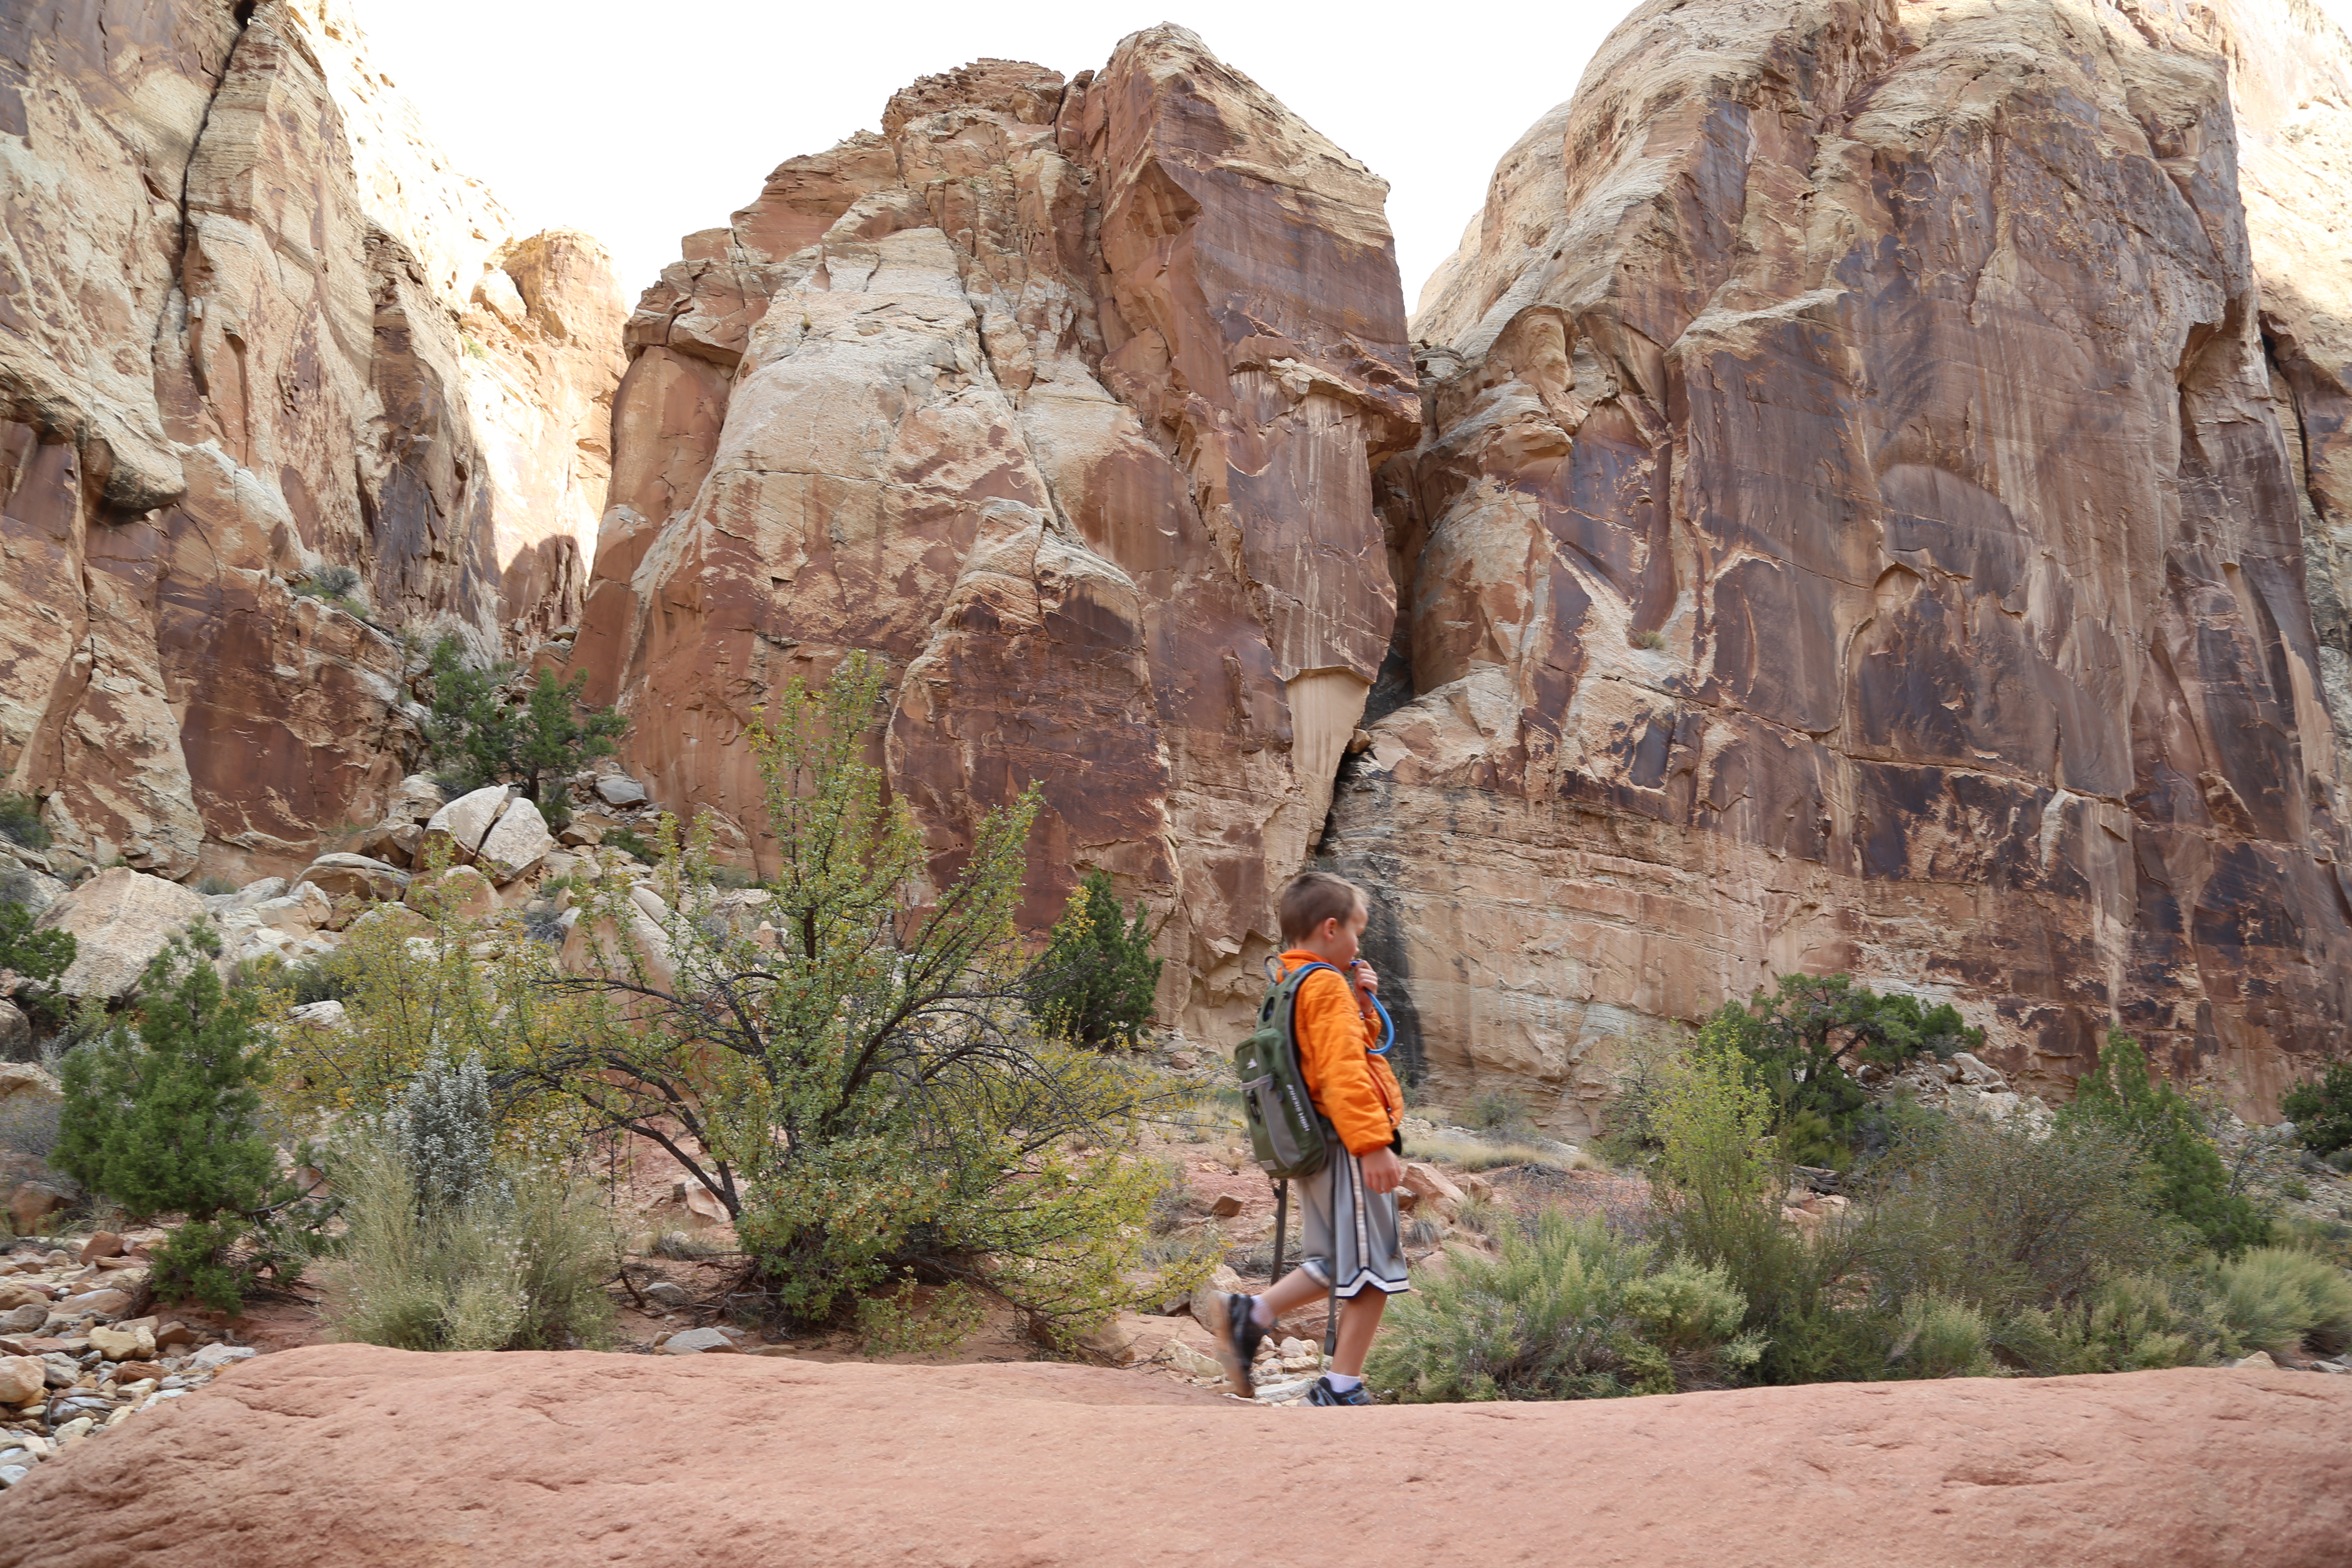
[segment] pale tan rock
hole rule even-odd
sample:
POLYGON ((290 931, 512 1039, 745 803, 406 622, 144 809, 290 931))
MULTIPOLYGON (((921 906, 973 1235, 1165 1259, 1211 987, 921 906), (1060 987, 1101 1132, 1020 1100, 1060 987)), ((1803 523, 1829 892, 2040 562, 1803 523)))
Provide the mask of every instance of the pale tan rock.
POLYGON ((109 1362, 142 1361, 155 1354, 156 1346, 152 1329, 145 1326, 134 1327, 92 1327, 89 1333, 91 1348, 98 1350, 109 1362))
POLYGON ((350 899, 396 901, 402 898, 410 881, 409 875, 391 864, 355 854, 338 852, 318 857, 301 874, 296 886, 313 888, 331 900, 350 899))
POLYGON ((401 780, 386 803, 382 815, 383 825, 389 826, 410 825, 423 826, 447 801, 437 781, 426 774, 412 774, 401 780))
POLYGON ((125 1249, 123 1239, 118 1233, 101 1230, 96 1232, 83 1243, 79 1251, 79 1260, 86 1265, 121 1257, 125 1249))
POLYGON ((1448 1220, 1458 1213, 1465 1198, 1464 1191, 1443 1172, 1423 1162, 1406 1162, 1400 1187, 1415 1200, 1415 1213, 1426 1206, 1448 1220))
POLYGON ((19 1057, 30 1053, 32 1040, 30 1018, 12 1001, 0 997, 0 1056, 19 1057))
POLYGON ((32 1356, 0 1356, 0 1405, 23 1405, 42 1400, 46 1389, 46 1369, 42 1362, 32 1356))
POLYGON ((476 855, 477 862, 494 882, 503 886, 527 872, 555 847, 555 840, 537 805, 527 798, 518 798, 508 806, 481 840, 476 855))
POLYGON ((490 785, 465 794, 436 810, 426 824, 421 847, 423 856, 430 858, 437 847, 446 848, 455 862, 470 863, 483 840, 501 817, 514 794, 509 785, 490 785))
MULTIPOLYGON (((327 886, 310 873, 319 868, 316 862, 291 891, 279 898, 266 900, 251 906, 249 911, 257 924, 298 934, 314 931, 327 925, 334 909, 327 886)), ((329 882, 341 882, 352 887, 372 886, 363 877, 337 875, 329 877, 329 882)))
POLYGON ((170 937, 206 912, 202 897, 183 886, 121 866, 100 872, 50 906, 37 923, 40 930, 58 929, 72 932, 77 942, 76 959, 56 984, 68 995, 121 996, 130 991, 170 937))
POLYGON ((62 1097, 61 1086, 50 1072, 37 1064, 26 1062, 0 1062, 0 1102, 19 1095, 27 1095, 48 1100, 60 1100, 62 1097))

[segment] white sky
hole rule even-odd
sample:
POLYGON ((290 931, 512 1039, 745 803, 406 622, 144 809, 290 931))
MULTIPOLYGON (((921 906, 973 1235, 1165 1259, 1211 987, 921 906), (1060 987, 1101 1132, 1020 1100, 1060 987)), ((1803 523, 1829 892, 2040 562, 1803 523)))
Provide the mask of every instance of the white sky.
POLYGON ((683 234, 724 224, 783 158, 821 150, 862 128, 876 129, 889 94, 914 79, 986 56, 1038 61, 1070 76, 1103 66, 1119 37, 1161 21, 1178 22, 1391 184, 1389 208, 1409 306, 1481 202, 1493 164, 1540 113, 1571 95, 1589 57, 1635 0, 1549 0, 1542 4, 1299 5, 1278 0, 1041 0, 1003 6, 898 0, 885 5, 774 4, 751 0, 352 0, 377 65, 410 97, 458 166, 485 182, 529 231, 562 225, 589 231, 613 250, 625 295, 632 301, 676 256, 683 234))
MULTIPOLYGON (((1490 0, 1470 5, 1298 5, 1293 0, 1041 0, 1006 5, 898 0, 886 5, 775 4, 775 0, 353 0, 378 64, 413 100, 458 165, 486 182, 529 231, 559 225, 587 230, 613 250, 624 293, 631 301, 677 254, 680 236, 718 225, 755 196, 774 164, 877 124, 888 95, 912 80, 983 56, 1032 59, 1070 75, 1103 66, 1120 36, 1163 20, 1178 22, 1385 179, 1408 308, 1480 204, 1495 162, 1543 111, 1571 96, 1590 56, 1636 0, 1490 0)), ((2352 27, 2352 0, 2318 0, 2323 9, 2352 27)))

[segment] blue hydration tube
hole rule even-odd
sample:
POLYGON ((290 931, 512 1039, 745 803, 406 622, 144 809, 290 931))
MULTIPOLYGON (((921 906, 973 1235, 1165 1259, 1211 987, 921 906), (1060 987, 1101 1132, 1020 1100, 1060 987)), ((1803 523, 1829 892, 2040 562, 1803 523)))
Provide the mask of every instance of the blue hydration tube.
POLYGON ((1370 998, 1381 1016, 1384 1029, 1384 1035, 1381 1044, 1370 1048, 1370 1054, 1385 1056, 1395 1043, 1396 1032, 1392 1017, 1375 993, 1370 998))

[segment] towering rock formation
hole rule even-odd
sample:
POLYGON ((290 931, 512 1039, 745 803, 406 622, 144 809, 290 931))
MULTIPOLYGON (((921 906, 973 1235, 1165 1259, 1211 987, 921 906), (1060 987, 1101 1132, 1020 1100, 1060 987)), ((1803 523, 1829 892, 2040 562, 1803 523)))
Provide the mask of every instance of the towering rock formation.
POLYGON ((634 721, 627 758, 667 805, 718 813, 747 858, 761 856, 758 781, 741 736, 756 710, 794 675, 822 676, 852 647, 880 651, 898 676, 887 744, 890 779, 916 812, 944 876, 980 814, 1035 779, 1045 792, 1028 918, 1050 921, 1079 868, 1098 866, 1168 912, 1168 1013, 1197 1030, 1256 1000, 1254 964, 1272 948, 1271 891, 1302 863, 1327 815, 1331 781, 1390 639, 1395 609, 1371 467, 1415 440, 1419 410, 1381 182, 1178 27, 1158 27, 1127 38, 1104 69, 1069 81, 1041 67, 992 59, 919 82, 890 100, 881 130, 782 164, 729 226, 694 235, 628 323, 630 366, 615 405, 614 482, 574 664, 634 721))
POLYGON ((2226 1068, 2253 1103, 2352 1040, 2352 852, 2314 601, 2341 628, 2340 590, 2306 591, 2305 526, 2321 563, 2344 529, 2342 191, 2339 97, 2315 110, 2306 83, 2341 83, 2343 42, 2299 0, 2242 0, 2185 21, 2158 0, 1652 0, 1604 45, 1576 99, 1544 118, 1497 167, 1484 212, 1414 318, 1430 417, 1421 447, 1383 476, 1404 624, 1368 753, 1344 773, 1327 850, 1381 891, 1386 955, 1441 1085, 1504 1082, 1543 1091, 1557 1124, 1573 1127, 1601 1085, 1595 1045, 1661 1019, 1691 1019, 1786 971, 1833 971, 1960 1004, 2011 1072, 2048 1084, 2079 1072, 2115 1018, 2178 1072, 2226 1068), (2291 215, 2250 254, 2227 58, 2239 58, 2259 211, 2291 215), (2299 183, 2332 164, 2332 197, 2299 183))
POLYGON ((323 826, 363 813, 400 769, 402 629, 461 631, 481 654, 515 649, 575 615, 605 479, 604 411, 618 374, 621 302, 593 242, 562 233, 520 240, 495 201, 447 168, 388 82, 368 67, 341 0, 162 0, 107 7, 81 0, 0 19, 0 531, 11 590, 0 598, 0 789, 34 794, 67 852, 163 871, 275 869, 307 859, 323 826), (362 615, 293 590, 330 564, 359 570, 362 615))

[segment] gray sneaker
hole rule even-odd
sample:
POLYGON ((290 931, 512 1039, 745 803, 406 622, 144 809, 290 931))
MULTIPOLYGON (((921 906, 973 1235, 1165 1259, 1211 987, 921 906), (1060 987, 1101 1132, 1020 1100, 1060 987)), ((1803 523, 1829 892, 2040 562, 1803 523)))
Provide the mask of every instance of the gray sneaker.
POLYGON ((1208 1324, 1214 1342, 1216 1358, 1225 1370, 1229 1389, 1242 1399, 1254 1397, 1252 1366, 1258 1347, 1266 1331, 1256 1325, 1253 1316, 1254 1299, 1246 1294, 1209 1292, 1208 1324))
POLYGON ((1335 1388, 1327 1375, 1318 1379, 1306 1396, 1306 1403, 1314 1405, 1339 1406, 1346 1405, 1372 1405, 1375 1402, 1368 1386, 1360 1380, 1353 1388, 1343 1392, 1335 1388))

